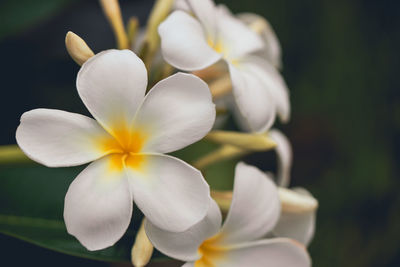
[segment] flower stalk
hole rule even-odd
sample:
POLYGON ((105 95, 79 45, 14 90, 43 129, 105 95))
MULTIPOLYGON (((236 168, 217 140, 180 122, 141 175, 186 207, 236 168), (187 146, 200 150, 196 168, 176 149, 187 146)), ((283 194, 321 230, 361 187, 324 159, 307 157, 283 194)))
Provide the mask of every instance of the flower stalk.
POLYGON ((226 212, 229 210, 231 204, 233 193, 232 191, 220 191, 212 190, 210 193, 212 198, 215 200, 219 207, 220 207, 221 211, 226 212))
POLYGON ((132 47, 134 44, 136 40, 137 35, 139 27, 139 21, 137 17, 131 17, 128 22, 127 29, 128 38, 129 42, 129 46, 132 47))
POLYGON ((0 164, 20 163, 27 162, 31 162, 31 161, 22 151, 17 145, 6 145, 4 146, 0 146, 0 164))
POLYGON ((103 11, 111 26, 117 41, 117 47, 120 49, 128 49, 129 47, 129 42, 127 34, 124 25, 118 0, 100 0, 100 3, 102 7, 103 11))
POLYGON ((198 169, 203 170, 208 166, 224 160, 226 160, 234 158, 239 157, 248 153, 250 153, 249 152, 241 148, 230 145, 224 145, 217 149, 204 156, 192 163, 193 166, 198 169))
POLYGON ((219 78, 220 77, 226 72, 219 64, 214 64, 214 65, 207 67, 207 68, 191 72, 193 74, 206 81, 208 81, 219 78))
POLYGON ((231 92, 232 88, 232 85, 230 77, 227 73, 226 75, 224 75, 220 78, 210 83, 210 85, 209 85, 211 93, 214 99, 217 99, 222 97, 226 95, 231 92))
POLYGON ((156 53, 160 45, 160 38, 158 34, 158 27, 161 22, 168 16, 174 3, 174 0, 157 0, 152 10, 147 22, 147 26, 144 40, 142 48, 140 53, 145 64, 148 70, 150 70, 151 64, 156 53))
POLYGON ((243 133, 239 132, 227 131, 216 130, 209 133, 205 138, 206 140, 220 144, 227 145, 232 145, 245 150, 254 151, 266 151, 275 148, 276 144, 266 133, 243 133))

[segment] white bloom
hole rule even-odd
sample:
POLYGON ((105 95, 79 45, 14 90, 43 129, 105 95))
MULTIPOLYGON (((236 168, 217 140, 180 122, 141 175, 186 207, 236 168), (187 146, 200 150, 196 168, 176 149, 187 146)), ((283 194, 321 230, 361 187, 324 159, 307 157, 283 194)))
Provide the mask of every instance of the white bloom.
MULTIPOLYGON (((316 219, 316 209, 308 209, 306 210, 291 210, 283 211, 275 228, 273 231, 275 235, 296 239, 298 241, 306 245, 310 243, 314 235, 316 219)), ((278 185, 284 187, 288 187, 290 182, 290 173, 292 162, 292 149, 289 140, 279 131, 274 129, 269 132, 270 137, 277 143, 276 150, 278 161, 278 185)), ((291 188, 293 189, 288 189, 293 196, 297 198, 297 201, 318 202, 305 188, 291 188)))
POLYGON ((191 12, 190 6, 189 5, 186 0, 176 0, 174 1, 173 10, 183 10, 187 12, 191 12))
POLYGON ((308 246, 314 237, 316 220, 316 209, 318 206, 318 202, 305 188, 296 188, 286 189, 285 196, 282 196, 285 188, 280 188, 281 198, 286 198, 286 204, 290 204, 291 201, 287 201, 288 193, 290 194, 294 205, 292 207, 284 208, 281 213, 279 220, 273 231, 274 236, 292 238, 302 243, 306 246, 308 246))
POLYGON ((23 114, 16 135, 17 141, 22 150, 32 159, 49 167, 75 166, 92 162, 76 178, 70 186, 65 198, 64 217, 68 232, 76 237, 86 247, 91 250, 101 249, 113 245, 125 232, 131 219, 133 200, 148 219, 160 228, 175 232, 184 231, 204 218, 208 210, 209 188, 199 171, 179 159, 164 154, 180 149, 202 138, 212 127, 215 117, 215 108, 207 85, 200 79, 192 75, 179 73, 157 83, 145 97, 147 74, 144 64, 134 53, 128 50, 108 50, 94 56, 84 63, 77 77, 77 89, 82 100, 95 119, 81 115, 58 110, 44 109, 36 109, 23 114))
POLYGON ((278 39, 271 25, 266 19, 259 15, 252 13, 240 13, 236 16, 254 31, 261 36, 263 40, 265 45, 263 49, 254 53, 265 59, 278 69, 282 68, 281 51, 281 47, 278 39))
POLYGON ((268 133, 270 138, 275 141, 276 144, 275 151, 277 155, 278 168, 277 173, 277 182, 278 186, 288 187, 290 183, 290 173, 292 165, 292 150, 291 145, 288 139, 283 133, 276 129, 271 129, 268 133))
POLYGON ((287 238, 259 239, 272 230, 278 219, 280 211, 280 204, 276 185, 263 173, 254 167, 239 162, 236 168, 234 187, 232 202, 228 215, 221 228, 222 218, 221 213, 216 203, 211 199, 208 213, 204 220, 182 233, 174 233, 163 231, 150 222, 145 223, 146 232, 153 245, 163 253, 171 257, 188 262, 183 266, 210 267, 237 267, 249 266, 256 267, 266 266, 281 267, 306 267, 311 265, 307 250, 300 244, 287 238))
MULTIPOLYGON (((210 0, 187 0, 186 3, 191 9, 196 18, 181 10, 175 11, 159 26, 162 53, 166 61, 177 68, 189 71, 199 70, 207 67, 222 59, 227 62, 233 86, 233 93, 240 115, 244 117, 247 124, 245 128, 251 131, 260 132, 266 131, 273 124, 276 112, 282 113, 281 117, 287 120, 289 116, 289 102, 287 96, 282 105, 282 95, 287 95, 287 88, 278 71, 266 60, 253 54, 257 51, 261 51, 265 45, 263 39, 249 28, 241 21, 233 16, 223 8, 217 6, 210 0)), ((178 7, 183 5, 178 3, 178 7)))

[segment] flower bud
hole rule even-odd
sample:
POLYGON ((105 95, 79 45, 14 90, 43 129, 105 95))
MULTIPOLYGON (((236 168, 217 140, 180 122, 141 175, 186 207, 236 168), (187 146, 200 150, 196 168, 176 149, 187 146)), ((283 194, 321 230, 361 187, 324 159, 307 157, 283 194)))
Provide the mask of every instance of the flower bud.
POLYGON ((69 31, 66 36, 65 41, 66 47, 69 54, 75 62, 79 65, 81 65, 91 57, 95 55, 94 54, 93 52, 88 46, 84 40, 74 33, 70 31, 69 31))
POLYGON ((151 258, 153 251, 153 246, 147 236, 144 227, 145 219, 143 219, 142 223, 138 232, 136 236, 135 242, 132 248, 131 253, 131 260, 132 264, 136 267, 143 267, 147 265, 151 258))
MULTIPOLYGON (((310 195, 302 194, 293 190, 281 187, 278 187, 279 198, 280 198, 282 208, 282 212, 299 213, 314 212, 318 207, 318 201, 310 195)), ((232 200, 232 191, 215 191, 214 189, 211 193, 212 198, 215 200, 223 212, 228 211, 232 200)))

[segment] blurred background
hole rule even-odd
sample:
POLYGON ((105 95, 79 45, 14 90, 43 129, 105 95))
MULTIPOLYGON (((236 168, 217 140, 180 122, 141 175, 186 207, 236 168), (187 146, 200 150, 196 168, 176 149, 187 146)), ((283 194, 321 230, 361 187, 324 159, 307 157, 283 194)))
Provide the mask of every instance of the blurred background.
MULTIPOLYGON (((394 0, 306 0, 300 1, 278 0, 222 0, 217 2, 226 4, 235 12, 255 12, 267 18, 275 30, 282 45, 283 57, 283 74, 291 91, 292 119, 288 125, 279 126, 292 142, 294 151, 294 164, 292 172, 292 185, 306 187, 320 202, 317 220, 316 235, 309 249, 313 260, 313 266, 344 266, 359 267, 382 266, 400 266, 400 197, 399 191, 400 133, 400 59, 398 52, 400 45, 400 3, 394 0)), ((1 118, 0 145, 15 144, 15 131, 22 113, 33 108, 42 107, 54 108, 87 114, 75 90, 75 80, 79 67, 69 58, 64 45, 65 34, 70 29, 82 37, 95 52, 114 47, 114 37, 97 1, 39 0, 0 0, 0 44, 1 118)), ((2 261, 11 262, 10 266, 34 265, 77 266, 107 266, 102 263, 69 256, 41 248, 1 234, 0 241, 2 261)), ((125 21, 134 14, 144 24, 153 2, 148 0, 121 0, 121 5, 125 21)), ((264 155, 259 154, 247 159, 258 164, 264 155)))

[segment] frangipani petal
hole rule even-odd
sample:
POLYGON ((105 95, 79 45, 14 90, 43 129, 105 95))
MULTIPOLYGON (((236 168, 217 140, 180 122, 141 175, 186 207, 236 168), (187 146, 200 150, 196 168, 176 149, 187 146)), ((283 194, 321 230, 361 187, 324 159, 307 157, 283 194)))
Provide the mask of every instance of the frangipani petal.
POLYGON ((277 187, 267 175, 256 168, 240 162, 236 167, 232 202, 226 219, 220 233, 221 237, 219 241, 221 245, 232 245, 244 242, 255 240, 263 236, 268 232, 272 230, 278 220, 280 212, 280 205, 277 187))
POLYGON ((290 107, 289 92, 286 84, 280 73, 268 62, 256 56, 248 56, 239 63, 242 68, 252 73, 263 81, 265 89, 269 90, 272 97, 275 103, 277 113, 279 116, 281 121, 285 123, 289 121, 290 117, 290 107))
POLYGON ((204 29, 208 37, 209 36, 214 41, 217 33, 217 12, 216 7, 213 1, 211 0, 187 0, 187 3, 193 13, 203 26, 204 29))
POLYGON ((216 43, 220 42, 223 48, 226 52, 224 53, 228 60, 237 60, 250 53, 260 50, 264 47, 264 43, 260 36, 255 33, 242 22, 238 19, 231 15, 223 8, 218 8, 218 16, 217 14, 218 22, 218 35, 216 43))
POLYGON ((223 12, 226 14, 224 15, 230 16, 234 16, 230 9, 229 9, 227 5, 223 4, 218 4, 217 7, 219 10, 219 12, 223 12))
POLYGON ((278 170, 277 175, 278 177, 277 182, 278 186, 284 187, 288 187, 290 183, 290 174, 292 163, 292 151, 290 143, 286 136, 283 133, 276 129, 269 130, 269 136, 277 143, 275 150, 277 155, 278 163, 278 170))
POLYGON ((271 127, 275 119, 276 109, 273 97, 261 78, 254 74, 251 69, 241 68, 240 69, 229 63, 229 69, 232 83, 234 99, 237 106, 237 112, 239 112, 239 119, 243 124, 245 123, 244 129, 254 132, 264 132, 271 127))
POLYGON ((264 42, 264 47, 259 51, 255 52, 255 55, 265 59, 272 64, 275 68, 282 68, 281 53, 281 47, 278 39, 272 27, 268 21, 263 17, 253 13, 241 13, 237 14, 237 18, 243 22, 251 29, 261 36, 264 42))
POLYGON ((157 227, 170 232, 181 232, 185 231, 197 223, 205 217, 208 209, 210 196, 209 187, 202 176, 200 172, 188 164, 174 157, 160 154, 141 154, 136 157, 142 157, 140 166, 136 168, 130 168, 127 164, 131 189, 136 204, 150 222, 157 227))
POLYGON ((195 267, 195 262, 186 262, 186 263, 181 266, 183 267, 195 267))
POLYGON ((130 124, 134 116, 139 105, 143 100, 147 84, 147 72, 142 60, 129 50, 107 50, 94 56, 84 63, 78 74, 77 83, 78 92, 84 103, 91 113, 100 124, 111 133, 113 128, 121 126, 121 124, 130 124))
POLYGON ((28 157, 40 163, 49 167, 61 167, 81 165, 90 162, 103 156, 106 153, 96 146, 95 139, 110 136, 95 120, 82 115, 58 110, 46 109, 36 109, 25 113, 21 117, 21 123, 18 128, 16 134, 16 139, 20 147, 28 157))
POLYGON ((305 248, 301 244, 297 244, 296 242, 289 239, 281 238, 276 238, 274 239, 262 240, 240 245, 230 249, 223 253, 221 257, 216 257, 213 262, 215 266, 222 267, 241 267, 245 266, 258 267, 263 267, 267 266, 276 267, 311 267, 311 260, 305 248))
MULTIPOLYGON (((276 236, 282 237, 286 237, 294 239, 302 243, 306 246, 308 246, 314 236, 316 219, 316 211, 296 212, 286 211, 282 211, 281 215, 278 222, 273 231, 276 236)), ((295 188, 294 191, 302 195, 307 196, 312 196, 308 191, 302 188, 295 188)))
POLYGON ((64 218, 68 233, 74 236, 89 250, 98 250, 111 246, 120 239, 127 229, 131 219, 132 213, 132 195, 130 191, 128 181, 123 171, 116 171, 111 168, 111 158, 108 156, 92 163, 83 170, 75 179, 71 184, 65 197, 64 214, 64 218))
POLYGON ((192 12, 191 8, 186 0, 176 0, 174 1, 173 10, 181 10, 189 13, 192 12))
POLYGON ((196 19, 183 11, 178 10, 174 12, 162 23, 160 25, 158 29, 161 39, 161 47, 164 58, 168 63, 179 69, 190 71, 203 69, 217 62, 222 57, 209 46, 207 38, 201 25, 196 19))
POLYGON ((215 118, 215 106, 212 102, 212 98, 207 84, 197 77, 190 74, 178 73, 163 80, 156 84, 150 91, 139 109, 135 119, 134 125, 138 127, 145 128, 149 133, 149 137, 142 151, 147 152, 169 153, 187 146, 199 140, 209 132, 213 125, 215 118))
POLYGON ((199 257, 198 250, 203 241, 216 234, 220 230, 221 224, 221 213, 219 208, 215 201, 210 198, 210 205, 206 217, 195 225, 183 232, 179 233, 175 233, 164 231, 155 226, 151 223, 147 221, 145 225, 146 233, 153 245, 161 252, 171 257, 184 261, 196 261, 199 257))

